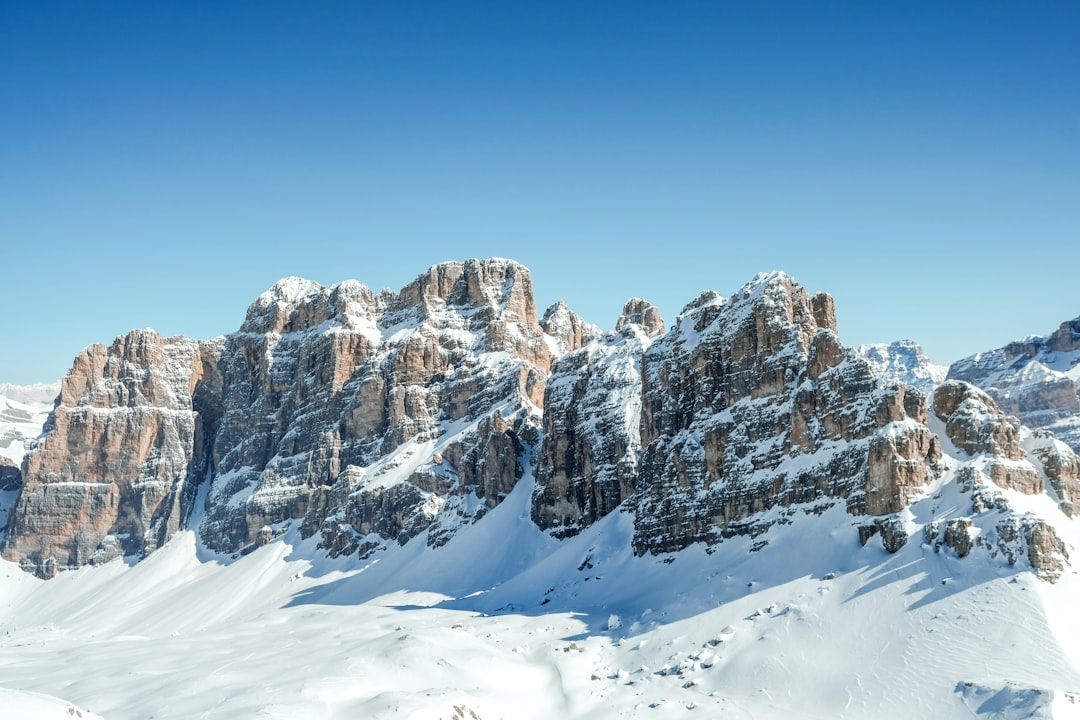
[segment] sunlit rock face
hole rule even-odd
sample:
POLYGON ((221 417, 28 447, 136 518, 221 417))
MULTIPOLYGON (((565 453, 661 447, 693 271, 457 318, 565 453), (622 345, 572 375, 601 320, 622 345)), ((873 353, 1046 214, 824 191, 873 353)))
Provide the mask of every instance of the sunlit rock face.
POLYGON ((813 510, 842 500, 854 515, 896 512, 931 477, 939 449, 926 425, 926 401, 900 386, 881 387, 867 362, 837 341, 834 304, 827 294, 811 295, 784 273, 760 275, 729 300, 708 292, 686 307, 670 332, 643 355, 641 432, 642 456, 636 508, 635 550, 640 553, 676 550, 695 542, 714 543, 732 535, 760 533, 778 519, 767 510, 801 505, 813 510))
POLYGON ((537 320, 529 272, 507 259, 438 264, 397 293, 375 294, 354 280, 327 288, 294 279, 283 280, 253 303, 241 331, 227 338, 222 362, 224 413, 213 447, 215 474, 200 535, 212 547, 233 552, 252 542, 262 527, 301 518, 305 533, 319 533, 333 554, 373 548, 386 539, 402 542, 427 529, 441 513, 471 521, 501 501, 522 475, 524 454, 538 440, 539 412, 552 354, 537 320))
POLYGON ((24 458, 22 492, 10 516, 3 548, 4 556, 45 577, 61 569, 102 562, 121 556, 142 556, 158 547, 185 522, 193 507, 196 489, 208 470, 208 445, 217 422, 221 399, 220 342, 199 342, 180 337, 166 339, 151 330, 137 330, 117 339, 111 346, 93 345, 81 352, 63 383, 57 405, 47 424, 48 436, 24 458))

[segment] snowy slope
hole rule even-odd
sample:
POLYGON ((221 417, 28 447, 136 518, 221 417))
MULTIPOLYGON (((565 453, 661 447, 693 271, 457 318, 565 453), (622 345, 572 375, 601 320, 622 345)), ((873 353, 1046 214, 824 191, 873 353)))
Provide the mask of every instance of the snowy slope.
MULTIPOLYGON (((1003 562, 972 562, 914 541, 892 556, 874 542, 860 548, 848 515, 838 508, 770 529, 764 549, 748 553, 751 538, 734 538, 709 553, 700 545, 667 556, 631 556, 629 516, 613 512, 573 539, 557 543, 529 522, 531 482, 525 481, 482 522, 466 527, 441 548, 430 548, 422 536, 366 560, 317 560, 313 539, 303 542, 293 532, 231 563, 200 548, 188 531, 133 567, 119 561, 41 581, 5 562, 0 568, 0 689, 59 696, 108 718, 528 718, 709 717, 774 718, 970 718, 1080 717, 1074 700, 1080 688, 1080 626, 1072 609, 1080 579, 1071 571, 1053 586, 1003 562)), ((969 501, 952 489, 932 490, 911 508, 913 522, 969 501)))
POLYGON ((59 393, 59 383, 19 386, 8 384, 0 384, 0 455, 18 464, 28 449, 28 444, 40 434, 44 423, 53 407, 53 400, 59 393))

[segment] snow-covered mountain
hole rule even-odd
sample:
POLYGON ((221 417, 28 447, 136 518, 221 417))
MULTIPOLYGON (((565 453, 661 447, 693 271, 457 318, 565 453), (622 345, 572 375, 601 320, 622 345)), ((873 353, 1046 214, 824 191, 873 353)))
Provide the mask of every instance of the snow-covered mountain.
POLYGON ((53 402, 60 390, 60 382, 47 384, 38 384, 27 386, 0 384, 0 455, 18 466, 29 447, 30 443, 41 434, 43 425, 53 407, 53 402))
POLYGON ((557 303, 538 321, 527 268, 495 258, 437 265, 398 292, 373 293, 355 281, 326 288, 298 279, 283 280, 254 302, 240 331, 211 341, 165 338, 145 329, 82 352, 63 384, 47 437, 26 456, 23 488, 5 531, 0 569, 0 684, 23 702, 38 692, 106 717, 683 717, 1078 717, 1080 624, 1074 620, 1080 463, 1069 445, 1022 424, 976 386, 930 374, 925 389, 905 384, 929 365, 909 344, 884 349, 884 366, 839 342, 833 301, 778 272, 761 274, 729 297, 705 291, 666 330, 654 306, 629 300, 615 330, 606 334, 557 303))
POLYGON ((921 346, 912 340, 901 340, 887 344, 863 344, 858 349, 858 353, 870 363, 876 373, 883 381, 893 383, 899 382, 927 394, 932 394, 933 390, 945 380, 948 372, 948 367, 931 362, 925 355, 921 346))
POLYGON ((1006 411, 1017 416, 1028 426, 1045 428, 1080 452, 1080 317, 1061 324, 1055 332, 1047 336, 1033 335, 1013 342, 1001 348, 976 354, 956 362, 949 369, 948 377, 970 382, 986 390, 1006 411))

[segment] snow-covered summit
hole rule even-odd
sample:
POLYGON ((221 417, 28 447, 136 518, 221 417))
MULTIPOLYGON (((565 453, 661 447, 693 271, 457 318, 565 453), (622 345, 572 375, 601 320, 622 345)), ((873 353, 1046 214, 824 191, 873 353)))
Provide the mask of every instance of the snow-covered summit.
POLYGON ((944 382, 949 367, 933 363, 924 353, 921 345, 911 340, 900 340, 887 344, 863 344, 858 349, 858 353, 869 362, 878 376, 886 382, 902 382, 926 394, 932 394, 935 387, 944 382))

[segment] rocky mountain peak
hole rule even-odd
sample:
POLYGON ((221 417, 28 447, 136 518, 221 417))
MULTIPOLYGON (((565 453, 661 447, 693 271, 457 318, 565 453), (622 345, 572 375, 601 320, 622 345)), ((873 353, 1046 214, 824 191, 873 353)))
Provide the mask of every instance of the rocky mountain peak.
POLYGON ((518 322, 533 327, 538 327, 530 270, 515 261, 499 258, 483 259, 472 259, 462 262, 452 261, 434 265, 401 290, 393 309, 399 311, 415 307, 421 309, 427 317, 436 318, 447 308, 455 308, 468 318, 475 314, 483 321, 497 316, 508 322, 518 322))
POLYGON ((640 326, 646 334, 652 337, 658 337, 664 333, 664 323, 658 308, 647 301, 640 298, 630 298, 624 305, 622 313, 618 320, 615 328, 617 332, 632 324, 640 326))
POLYGON ((604 332, 597 326, 586 322, 582 317, 575 313, 560 299, 546 310, 540 323, 543 332, 553 340, 552 348, 555 355, 560 356, 566 353, 579 349, 591 340, 600 337, 604 332))
POLYGON ((326 288, 315 282, 291 276, 279 281, 256 299, 249 308, 239 332, 279 334, 304 331, 326 323, 351 328, 371 326, 378 311, 377 298, 371 290, 355 280, 348 280, 326 288))

